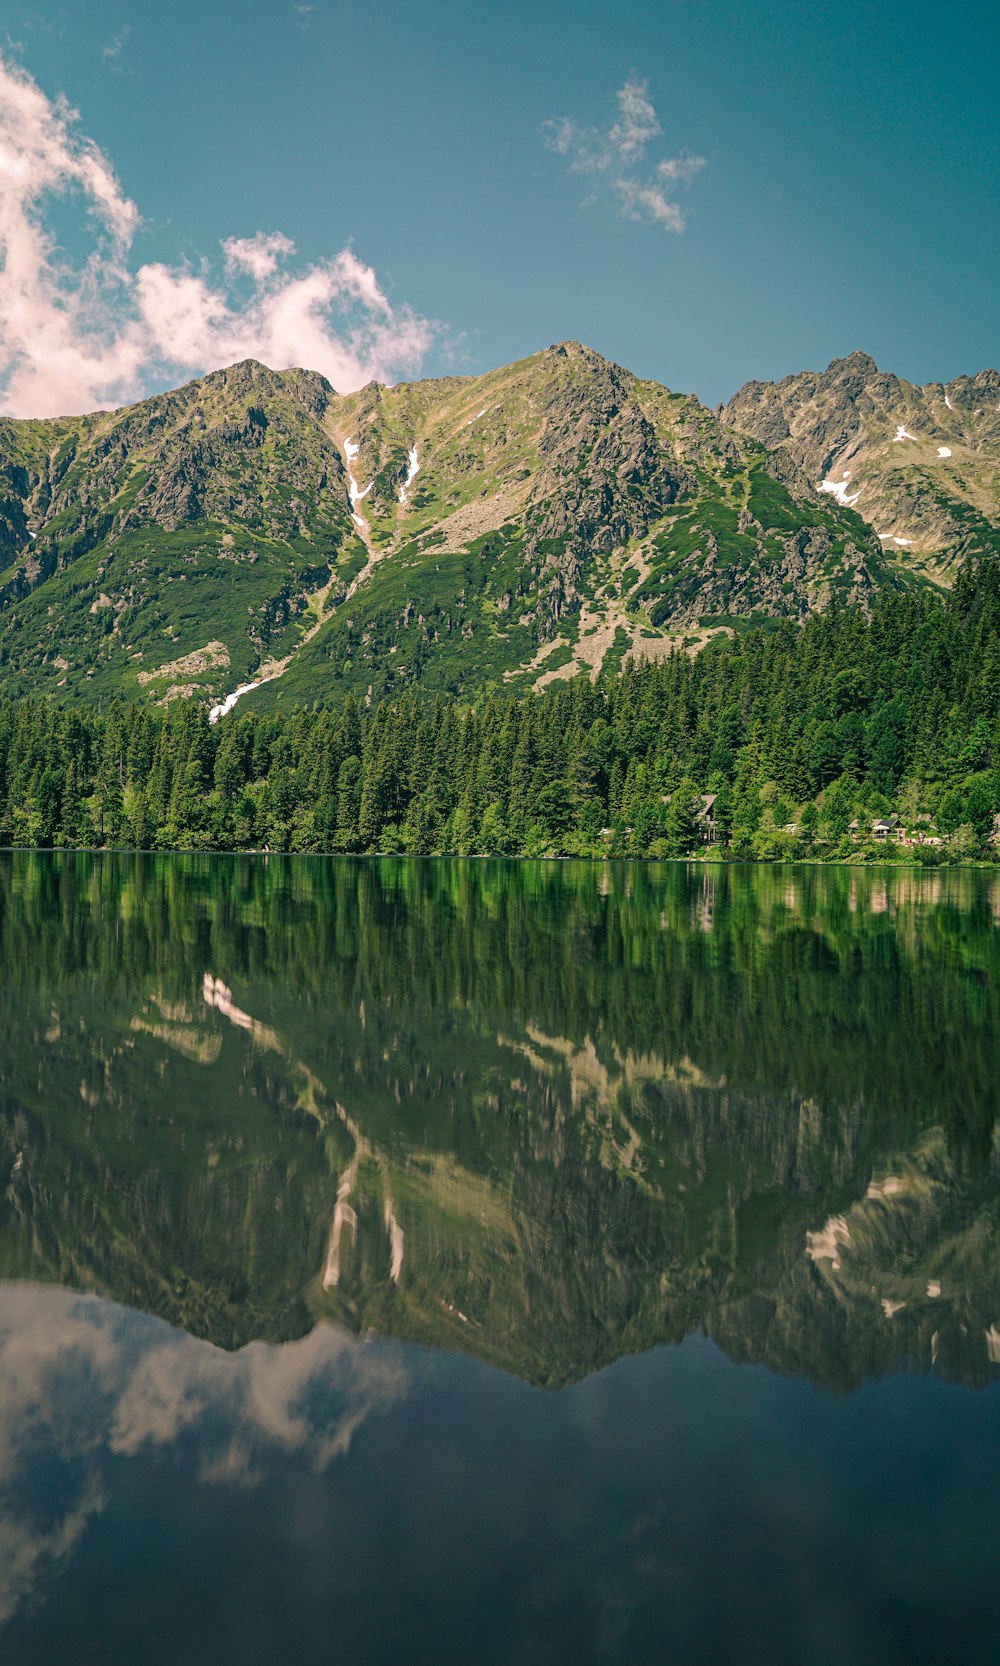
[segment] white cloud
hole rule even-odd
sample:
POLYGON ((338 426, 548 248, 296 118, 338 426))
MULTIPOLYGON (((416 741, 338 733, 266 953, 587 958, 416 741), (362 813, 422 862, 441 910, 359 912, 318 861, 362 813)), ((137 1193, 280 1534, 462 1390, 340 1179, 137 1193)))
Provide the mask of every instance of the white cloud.
POLYGON ((102 56, 110 68, 118 70, 123 52, 131 33, 131 27, 130 23, 125 23, 118 31, 105 45, 102 50, 102 56))
POLYGON ((63 415, 126 402, 185 374, 199 374, 250 356, 278 369, 299 365, 320 371, 343 393, 375 377, 385 382, 418 369, 432 339, 433 326, 407 308, 392 305, 373 272, 350 249, 296 270, 288 266, 296 246, 279 232, 224 240, 222 274, 209 265, 134 264, 130 258, 141 217, 100 149, 79 132, 77 114, 62 100, 51 101, 28 75, 0 57, 0 408, 10 415, 63 415), (55 197, 70 197, 85 208, 91 240, 90 256, 73 266, 47 229, 46 213, 55 197))
POLYGON ((291 240, 279 233, 268 235, 259 232, 254 238, 231 238, 224 241, 222 247, 228 271, 246 271, 260 282, 275 275, 280 258, 294 253, 294 245, 291 240))
POLYGON ((622 215, 631 220, 652 222, 678 234, 684 229, 685 218, 677 198, 678 187, 689 184, 692 178, 707 165, 705 158, 686 152, 656 161, 648 155, 649 148, 663 131, 649 94, 648 83, 631 77, 617 92, 618 118, 607 128, 587 127, 568 117, 552 118, 543 124, 542 135, 546 147, 569 160, 570 171, 587 177, 592 181, 591 201, 603 183, 618 200, 622 215))
POLYGON ((620 113, 619 119, 609 130, 608 138, 612 149, 626 162, 642 160, 647 145, 662 134, 662 130, 648 93, 648 83, 629 79, 617 94, 620 113))

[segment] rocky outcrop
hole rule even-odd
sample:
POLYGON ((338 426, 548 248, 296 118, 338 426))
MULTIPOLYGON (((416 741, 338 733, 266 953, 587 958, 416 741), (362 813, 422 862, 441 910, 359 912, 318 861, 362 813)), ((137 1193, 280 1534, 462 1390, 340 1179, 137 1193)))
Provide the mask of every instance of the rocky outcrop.
POLYGON ((766 447, 818 491, 821 486, 858 510, 888 545, 920 560, 930 576, 947 578, 967 554, 1000 549, 1000 376, 992 370, 920 387, 883 372, 869 355, 856 351, 820 372, 802 372, 775 383, 749 382, 718 412, 725 427, 766 447))

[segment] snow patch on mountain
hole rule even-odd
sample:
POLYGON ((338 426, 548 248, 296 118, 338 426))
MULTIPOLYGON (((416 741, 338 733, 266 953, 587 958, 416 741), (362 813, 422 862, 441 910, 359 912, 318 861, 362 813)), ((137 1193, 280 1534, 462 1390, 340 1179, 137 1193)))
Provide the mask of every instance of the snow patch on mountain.
POLYGON ((415 442, 408 452, 408 471, 406 479, 399 489, 399 500, 401 504, 405 505, 408 499, 409 488, 419 471, 420 466, 417 446, 415 442))
POLYGON ((852 496, 848 492, 846 484, 850 477, 848 470, 840 481, 824 480, 818 483, 817 490, 822 493, 827 493, 833 496, 840 505, 846 507, 852 507, 858 500, 861 494, 860 487, 852 496))
POLYGON ((344 452, 347 465, 349 495, 351 504, 352 518, 360 530, 364 532, 368 530, 366 520, 358 513, 357 506, 367 495, 374 481, 362 490, 354 473, 352 465, 360 452, 360 445, 349 438, 344 440, 344 452))
POLYGON ((252 682, 241 686, 227 696, 219 703, 210 708, 208 716, 209 724, 213 725, 232 710, 241 697, 260 686, 260 682, 252 682))

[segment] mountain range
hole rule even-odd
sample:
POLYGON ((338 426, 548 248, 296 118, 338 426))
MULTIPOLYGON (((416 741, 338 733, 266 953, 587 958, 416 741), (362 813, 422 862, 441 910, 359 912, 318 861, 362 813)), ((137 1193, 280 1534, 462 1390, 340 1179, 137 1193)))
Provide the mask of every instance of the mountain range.
POLYGON ((719 632, 800 619, 834 601, 865 608, 880 588, 947 587, 968 556, 1000 551, 1000 377, 993 371, 919 388, 881 370, 862 352, 774 384, 750 383, 717 411, 625 370, 570 341, 488 374, 365 388, 341 397, 320 374, 245 362, 122 410, 59 420, 0 420, 0 695, 47 694, 65 703, 193 698, 221 711, 324 704, 347 693, 378 697, 417 687, 452 695, 539 689, 554 680, 701 647, 719 632))

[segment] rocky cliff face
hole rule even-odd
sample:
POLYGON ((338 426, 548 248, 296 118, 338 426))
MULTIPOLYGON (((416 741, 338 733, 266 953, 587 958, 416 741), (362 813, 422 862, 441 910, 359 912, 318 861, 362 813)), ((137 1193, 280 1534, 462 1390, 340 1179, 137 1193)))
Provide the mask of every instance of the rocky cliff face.
POLYGON ((916 570, 945 583, 968 554, 1000 547, 1000 375, 991 370, 922 388, 880 371, 872 357, 857 351, 819 373, 805 372, 774 383, 749 382, 720 411, 721 421, 733 432, 757 441, 784 458, 817 489, 854 508, 874 528, 885 548, 900 550, 916 570))
POLYGON ((320 375, 243 363, 131 408, 65 421, 0 423, 0 693, 50 692, 64 699, 219 697, 266 675, 256 705, 325 701, 347 691, 389 693, 417 685, 450 692, 537 686, 583 669, 595 674, 773 616, 796 620, 834 598, 864 607, 876 589, 946 576, 995 523, 1000 389, 992 372, 939 390, 911 389, 858 354, 823 373, 745 389, 720 414, 636 376, 570 341, 489 374, 336 394, 320 375))

